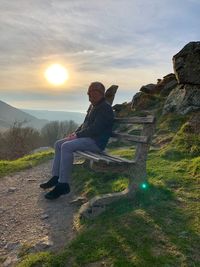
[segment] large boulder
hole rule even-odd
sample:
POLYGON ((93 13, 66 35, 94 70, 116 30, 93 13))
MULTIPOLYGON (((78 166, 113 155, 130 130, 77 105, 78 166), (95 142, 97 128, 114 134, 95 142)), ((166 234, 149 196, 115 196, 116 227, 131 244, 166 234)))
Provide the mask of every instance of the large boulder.
POLYGON ((159 94, 164 97, 168 95, 171 91, 174 87, 175 88, 178 83, 178 82, 174 73, 171 73, 163 77, 163 79, 158 79, 157 84, 150 84, 144 85, 140 88, 140 92, 141 92, 152 95, 159 94))
POLYGON ((184 46, 182 50, 175 55, 173 57, 173 65, 175 74, 177 79, 180 84, 189 84, 200 85, 200 42, 191 42, 184 46))
POLYGON ((169 95, 169 94, 177 85, 178 84, 175 74, 171 73, 163 77, 163 79, 158 81, 157 85, 156 86, 156 90, 158 94, 159 92, 161 96, 165 96, 169 95))
POLYGON ((142 92, 137 92, 133 97, 131 107, 132 110, 137 111, 152 109, 159 101, 159 99, 155 96, 151 94, 149 94, 142 92))
POLYGON ((200 85, 192 85, 186 84, 184 85, 177 85, 177 87, 171 91, 165 102, 163 110, 163 114, 169 113, 170 112, 174 112, 178 114, 186 114, 192 111, 199 110, 200 110, 200 85))
POLYGON ((146 84, 148 85, 143 85, 140 89, 140 91, 148 94, 154 94, 155 92, 155 90, 156 84, 146 84))

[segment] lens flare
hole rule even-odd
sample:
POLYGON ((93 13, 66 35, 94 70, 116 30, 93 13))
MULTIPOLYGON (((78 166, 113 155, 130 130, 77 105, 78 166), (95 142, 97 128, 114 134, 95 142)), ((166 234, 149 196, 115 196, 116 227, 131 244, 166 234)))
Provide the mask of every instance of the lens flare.
POLYGON ((60 85, 64 84, 68 79, 69 77, 68 72, 66 68, 59 64, 53 64, 46 69, 45 73, 45 77, 49 83, 50 83, 57 86, 60 85))

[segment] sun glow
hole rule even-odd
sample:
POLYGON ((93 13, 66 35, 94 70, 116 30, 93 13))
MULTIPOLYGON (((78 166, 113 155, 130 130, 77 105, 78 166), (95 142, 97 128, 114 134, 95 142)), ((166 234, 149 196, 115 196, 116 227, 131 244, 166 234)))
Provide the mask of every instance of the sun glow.
POLYGON ((67 69, 62 66, 63 65, 57 64, 53 64, 46 69, 45 73, 45 77, 49 83, 50 83, 57 86, 63 84, 68 80, 69 76, 67 69))

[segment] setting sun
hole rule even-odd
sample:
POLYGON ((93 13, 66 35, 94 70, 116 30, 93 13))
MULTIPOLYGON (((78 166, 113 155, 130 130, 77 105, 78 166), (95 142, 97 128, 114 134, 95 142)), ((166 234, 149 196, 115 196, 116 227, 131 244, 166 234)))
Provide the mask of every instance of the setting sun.
POLYGON ((64 84, 67 79, 68 81, 68 77, 69 77, 67 69, 62 66, 63 65, 57 64, 53 64, 46 69, 45 73, 45 77, 49 83, 53 84, 54 85, 60 85, 64 84))

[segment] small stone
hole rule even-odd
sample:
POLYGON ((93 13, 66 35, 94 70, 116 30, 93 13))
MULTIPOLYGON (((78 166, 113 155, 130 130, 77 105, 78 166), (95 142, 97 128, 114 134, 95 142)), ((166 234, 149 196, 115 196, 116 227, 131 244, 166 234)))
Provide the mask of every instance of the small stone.
POLYGON ((3 267, 7 267, 11 265, 12 260, 11 257, 8 257, 3 263, 3 267))
POLYGON ((16 266, 16 263, 18 260, 16 255, 11 255, 13 256, 8 256, 7 258, 3 263, 3 267, 9 267, 16 266))
POLYGON ((79 206, 80 205, 85 204, 83 203, 87 202, 87 198, 85 197, 78 197, 76 198, 71 201, 70 200, 70 204, 74 204, 79 206))
POLYGON ((188 233, 187 231, 183 231, 178 235, 181 237, 185 237, 189 234, 188 233))
POLYGON ((5 211, 6 210, 2 207, 0 207, 0 214, 3 214, 5 211))
POLYGON ((42 239, 31 248, 30 252, 37 252, 50 248, 52 245, 53 247, 53 242, 49 240, 49 237, 47 236, 42 239))
POLYGON ((37 179, 30 178, 28 179, 26 180, 28 181, 36 181, 37 179))
POLYGON ((50 216, 48 214, 44 214, 42 215, 41 216, 42 221, 43 220, 48 218, 50 216))
POLYGON ((17 188, 15 187, 10 187, 8 190, 8 192, 15 192, 17 188))
POLYGON ((18 246, 19 248, 20 243, 18 242, 10 242, 12 243, 7 243, 4 248, 5 248, 5 249, 10 251, 11 250, 15 250, 18 246))

